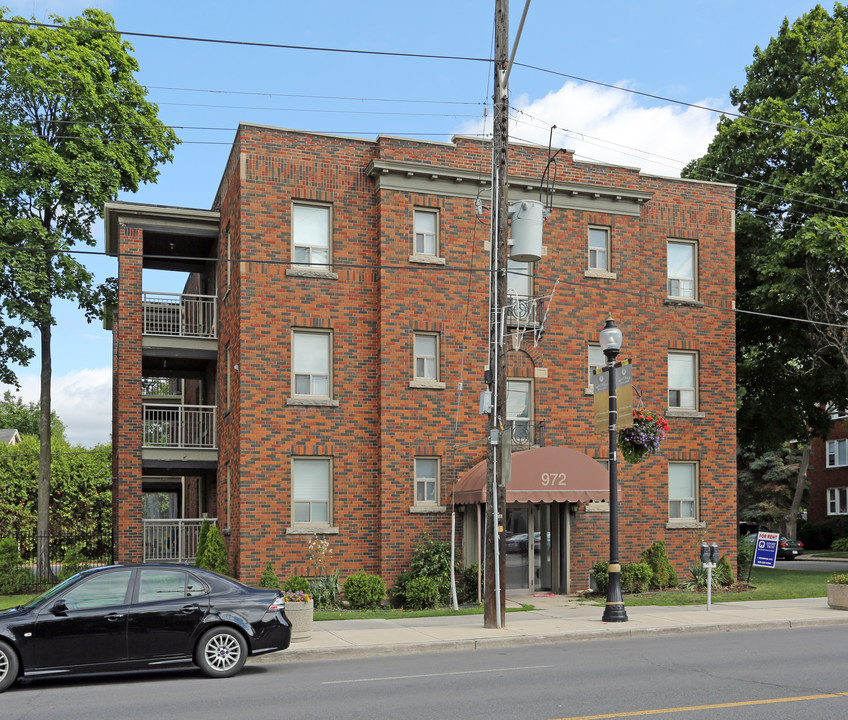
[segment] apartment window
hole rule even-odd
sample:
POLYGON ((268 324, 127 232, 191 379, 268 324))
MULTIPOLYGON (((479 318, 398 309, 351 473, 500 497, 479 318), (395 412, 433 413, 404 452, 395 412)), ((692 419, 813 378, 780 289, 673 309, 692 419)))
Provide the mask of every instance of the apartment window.
POLYGON ((848 439, 841 439, 837 440, 831 440, 827 442, 827 460, 826 467, 830 468, 837 467, 842 467, 848 465, 848 439))
POLYGON ((609 252, 610 232, 609 228, 595 227, 589 227, 588 232, 588 268, 609 271, 609 252))
POLYGON ((228 291, 231 287, 232 265, 232 248, 230 231, 228 229, 226 233, 226 287, 228 291))
POLYGON ((691 410, 697 409, 697 354, 690 352, 669 352, 668 357, 668 386, 669 408, 677 408, 691 410))
POLYGON ((848 488, 844 487, 834 487, 827 490, 828 496, 828 515, 841 515, 848 514, 848 488))
POLYGON ((696 299, 696 272, 697 266, 696 243, 692 242, 676 240, 669 240, 667 247, 667 276, 668 286, 667 290, 669 298, 696 299))
POLYGON ((292 490, 294 510, 294 523, 304 524, 329 525, 331 514, 331 462, 329 458, 293 458, 292 463, 292 490))
POLYGON ((588 369, 589 383, 587 387, 592 387, 592 383, 593 371, 597 368, 605 368, 607 365, 607 359, 599 345, 590 344, 588 347, 588 369))
POLYGON ((331 336, 330 332, 294 331, 292 337, 293 394, 300 396, 330 397, 331 385, 331 336))
POLYGON ((230 346, 226 345, 226 373, 225 396, 225 411, 229 412, 231 403, 232 377, 232 359, 230 346))
POLYGON ((527 298, 532 297, 532 270, 530 262, 522 262, 508 259, 507 272, 507 294, 521 298, 527 298))
POLYGON ((438 336, 433 334, 422 334, 416 333, 414 336, 414 378, 420 380, 438 380, 438 370, 439 366, 438 359, 438 336))
POLYGON ((414 254, 420 255, 437 256, 439 251, 438 242, 438 212, 429 210, 414 210, 414 254))
POLYGON ((669 520, 697 520, 697 478, 696 465, 692 463, 673 463, 668 464, 669 482, 669 520))
POLYGON ((292 208, 292 230, 293 262, 295 266, 305 267, 316 266, 320 269, 328 270, 330 259, 330 238, 331 216, 330 207, 295 203, 292 208))
POLYGON ((506 416, 507 424, 512 428, 512 439, 514 445, 527 445, 532 444, 531 422, 532 418, 532 382, 528 380, 507 380, 506 416))
POLYGON ((415 458, 414 464, 415 484, 415 504, 437 504, 439 497, 439 460, 436 458, 422 458, 415 458))

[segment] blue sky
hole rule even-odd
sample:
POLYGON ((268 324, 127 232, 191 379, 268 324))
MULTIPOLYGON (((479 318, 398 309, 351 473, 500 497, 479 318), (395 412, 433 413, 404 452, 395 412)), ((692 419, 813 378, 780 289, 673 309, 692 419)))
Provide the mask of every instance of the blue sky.
MULTIPOLYGON (((584 3, 532 0, 516 58, 517 65, 510 76, 511 104, 516 111, 510 133, 514 139, 547 144, 550 127, 555 124, 554 146, 572 148, 583 158, 639 167, 648 172, 676 176, 687 161, 702 154, 713 135, 717 114, 603 86, 612 84, 650 95, 718 109, 729 109, 728 90, 743 83, 755 46, 766 46, 786 16, 791 23, 815 4, 790 0, 670 0, 584 3)), ((491 94, 491 71, 484 62, 396 57, 127 36, 140 66, 138 77, 166 123, 176 127, 182 142, 172 164, 162 167, 159 182, 118 198, 126 201, 210 208, 238 121, 364 137, 399 134, 445 142, 457 133, 479 133, 484 128, 483 109, 491 94)), ((112 13, 119 31, 337 49, 485 58, 492 54, 494 0, 431 0, 421 3, 374 0, 359 4, 333 0, 291 1, 104 0, 95 6, 112 13)), ((111 334, 86 321, 76 308, 66 303, 59 306, 53 344, 53 404, 73 441, 88 445, 109 440, 111 417, 111 334)), ((50 23, 48 15, 74 16, 93 4, 74 0, 0 0, 17 15, 50 23)), ((38 359, 19 371, 24 401, 38 400, 38 359)), ((109 257, 85 259, 99 279, 117 275, 117 262, 109 257)), ((516 32, 525 0, 512 0, 510 37, 516 32)), ((173 291, 153 275, 145 279, 145 290, 173 291)), ((102 220, 95 227, 102 252, 102 220)))

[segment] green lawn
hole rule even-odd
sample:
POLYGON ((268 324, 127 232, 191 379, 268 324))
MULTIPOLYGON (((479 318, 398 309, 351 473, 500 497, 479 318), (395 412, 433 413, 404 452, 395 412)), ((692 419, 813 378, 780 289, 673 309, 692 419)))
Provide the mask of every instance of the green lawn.
MULTIPOLYGON (((767 600, 812 597, 825 597, 827 593, 826 586, 827 579, 832 573, 828 572, 758 568, 754 568, 751 574, 751 589, 736 591, 713 591, 712 596, 712 603, 751 600, 767 600)), ((625 605, 636 606, 661 605, 689 605, 706 604, 706 592, 665 591, 624 596, 625 605)), ((606 600, 593 598, 592 601, 602 606, 606 600)))

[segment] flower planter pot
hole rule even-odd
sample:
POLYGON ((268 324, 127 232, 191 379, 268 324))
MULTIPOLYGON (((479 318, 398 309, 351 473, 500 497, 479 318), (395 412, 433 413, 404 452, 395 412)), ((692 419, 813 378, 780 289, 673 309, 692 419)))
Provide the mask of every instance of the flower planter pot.
POLYGON ((314 602, 311 599, 307 602, 286 602, 285 615, 290 620, 292 627, 291 642, 299 642, 308 640, 312 637, 313 625, 313 618, 314 602))
POLYGON ((827 599, 829 607, 837 609, 848 610, 848 585, 844 584, 839 584, 827 583, 827 599))

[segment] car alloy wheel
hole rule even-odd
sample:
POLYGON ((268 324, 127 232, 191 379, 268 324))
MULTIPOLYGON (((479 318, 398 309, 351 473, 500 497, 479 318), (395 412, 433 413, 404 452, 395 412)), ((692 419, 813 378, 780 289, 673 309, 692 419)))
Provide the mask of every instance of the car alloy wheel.
POLYGON ((0 641, 0 692, 5 690, 16 680, 18 672, 18 660, 14 650, 5 642, 0 641))
POLYGON ((239 672, 245 663, 247 652, 246 644, 240 632, 224 627, 210 629, 202 636, 198 645, 197 662, 204 674, 210 677, 229 677, 239 672))

